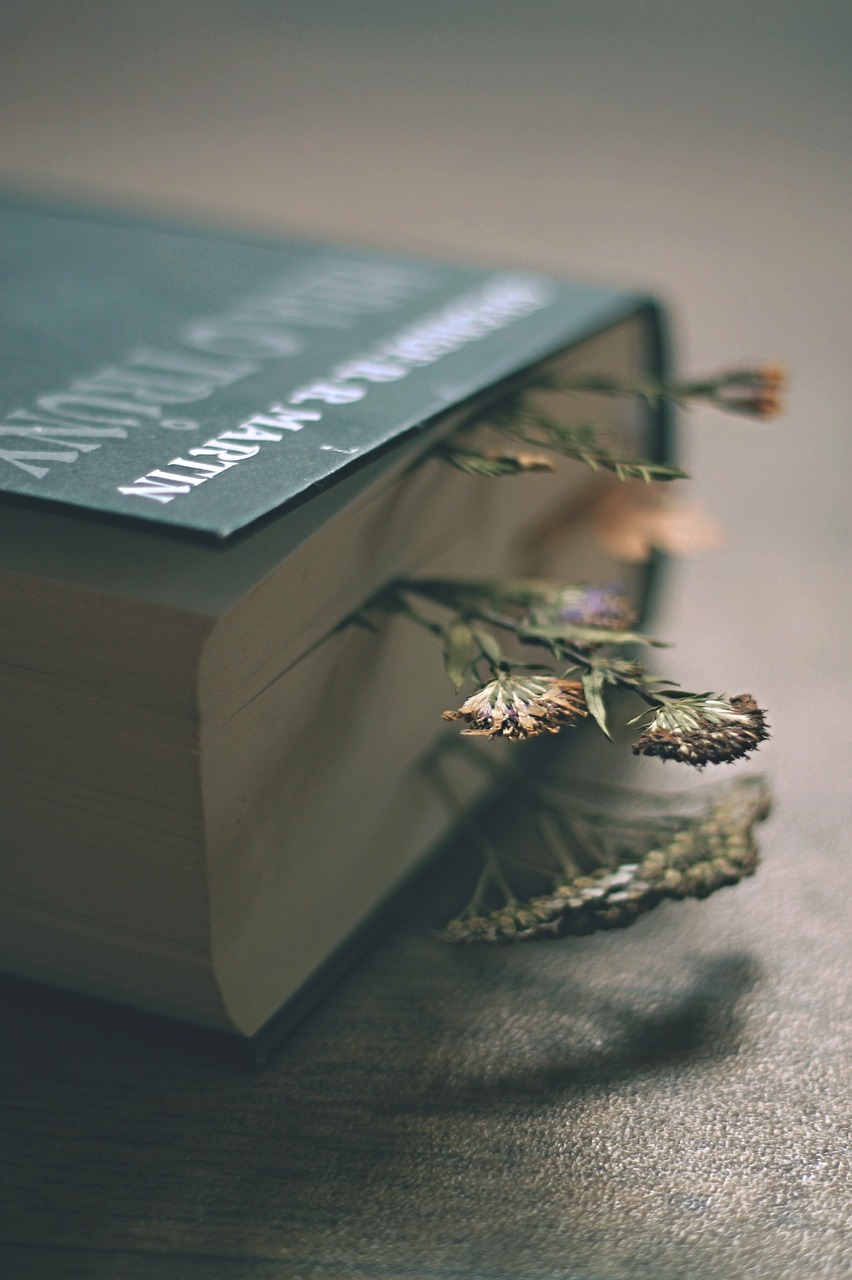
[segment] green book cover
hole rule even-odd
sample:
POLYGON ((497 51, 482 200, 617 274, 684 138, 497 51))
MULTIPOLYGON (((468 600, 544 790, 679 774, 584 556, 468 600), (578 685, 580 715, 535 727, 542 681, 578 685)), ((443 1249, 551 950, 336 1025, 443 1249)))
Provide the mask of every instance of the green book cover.
POLYGON ((417 431, 441 414, 641 305, 643 301, 615 291, 563 282, 531 271, 478 269, 369 250, 199 231, 10 203, 0 211, 0 496, 134 520, 223 539, 330 483, 394 441, 417 431))

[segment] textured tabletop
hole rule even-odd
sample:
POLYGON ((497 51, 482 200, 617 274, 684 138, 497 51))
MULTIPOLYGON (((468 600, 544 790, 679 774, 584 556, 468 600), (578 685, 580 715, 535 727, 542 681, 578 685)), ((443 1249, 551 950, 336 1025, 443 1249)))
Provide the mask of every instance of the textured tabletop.
POLYGON ((704 902, 662 907, 631 930, 535 948, 442 949, 430 932, 457 892, 452 875, 435 883, 266 1068, 256 1073, 185 1049, 4 998, 0 1012, 0 1271, 11 1280, 360 1280, 840 1280, 852 1273, 850 1192, 849 871, 849 403, 849 8, 842 4, 511 3, 347 4, 198 3, 79 6, 36 0, 2 6, 3 176, 19 186, 98 192, 121 203, 523 265, 663 292, 675 307, 681 363, 699 370, 746 358, 784 359, 794 373, 789 414, 776 426, 755 428, 696 412, 683 432, 683 459, 697 474, 694 491, 728 528, 725 549, 672 567, 656 630, 677 642, 671 674, 734 694, 749 688, 770 711, 773 737, 755 760, 772 777, 777 809, 761 834, 763 863, 755 879, 704 902))

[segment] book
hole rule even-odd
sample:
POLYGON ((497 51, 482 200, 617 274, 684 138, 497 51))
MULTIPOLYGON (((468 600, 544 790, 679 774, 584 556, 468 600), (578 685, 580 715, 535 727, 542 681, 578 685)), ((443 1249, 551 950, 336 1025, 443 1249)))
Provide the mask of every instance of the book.
MULTIPOLYGON (((548 573, 573 581, 624 578, 591 537, 583 513, 596 478, 579 464, 504 480, 464 475, 437 457, 434 447, 512 389, 553 372, 661 373, 664 356, 663 313, 649 298, 516 270, 488 270, 351 247, 309 244, 11 203, 0 211, 4 287, 0 308, 0 683, 4 718, 0 742, 0 967, 5 973, 199 1028, 240 1044, 257 1044, 309 1002, 353 951, 363 924, 435 844, 450 820, 418 765, 452 693, 429 636, 396 617, 374 632, 342 624, 395 577, 548 573)), ((663 457, 668 437, 661 411, 597 397, 592 408, 640 454, 663 457)), ((647 573, 639 569, 630 586, 639 602, 647 591, 647 573)))

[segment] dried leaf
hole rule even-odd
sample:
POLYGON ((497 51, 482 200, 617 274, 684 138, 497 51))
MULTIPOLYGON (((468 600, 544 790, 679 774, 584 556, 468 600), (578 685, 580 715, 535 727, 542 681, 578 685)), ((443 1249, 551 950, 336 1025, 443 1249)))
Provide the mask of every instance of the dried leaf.
POLYGON ((473 624, 472 628, 475 638, 486 657, 494 664, 499 664, 502 659, 502 649, 493 633, 480 626, 473 624))
POLYGON ((589 711, 605 735, 611 740, 611 735, 608 729, 606 718, 606 710, 603 695, 603 690, 606 679, 605 672, 599 668, 593 668, 582 675, 582 682, 586 704, 589 711))
POLYGON ((560 622, 553 624, 534 624, 524 628, 523 634, 545 640, 563 640, 567 643, 586 645, 606 645, 641 644, 656 647, 666 647, 666 643, 655 639, 639 632, 560 622))
POLYGON ((552 461, 543 455, 528 453, 506 453, 466 450, 447 445, 438 450, 440 456, 457 468, 469 474, 481 475, 494 478, 526 472, 554 471, 555 467, 552 461))
POLYGON ((464 682, 470 669, 476 650, 476 641, 470 625, 460 620, 456 620, 446 629, 444 637, 444 661, 446 670, 457 691, 464 682))

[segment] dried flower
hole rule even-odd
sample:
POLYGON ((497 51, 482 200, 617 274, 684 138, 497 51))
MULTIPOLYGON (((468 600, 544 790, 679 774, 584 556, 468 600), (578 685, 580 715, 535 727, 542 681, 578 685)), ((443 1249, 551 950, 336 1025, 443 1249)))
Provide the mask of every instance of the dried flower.
POLYGON ((626 589, 622 583, 611 583, 606 585, 569 588, 563 591, 558 602, 558 618, 565 622, 614 630, 628 630, 635 621, 635 614, 626 595, 626 589))
POLYGON ((586 715, 581 684, 547 675, 500 675, 470 696, 459 709, 444 711, 443 718, 447 720, 466 720, 469 726, 461 733, 491 737, 500 736, 518 739, 533 737, 543 732, 555 733, 586 715))
POLYGON ((729 700, 721 696, 700 695, 666 700, 656 711, 653 719, 633 746, 634 753, 681 761, 700 769, 709 763, 731 762, 750 754, 769 736, 764 713, 749 694, 741 694, 729 700))
POLYGON ((725 541, 721 527, 697 505, 675 497, 658 485, 614 484, 600 495, 593 511, 593 525, 596 536, 613 559, 627 563, 646 562, 655 548, 674 555, 686 556, 717 549, 725 541))
POLYGON ((770 418, 780 415, 783 407, 781 395, 787 381, 786 371, 782 365, 775 363, 765 363, 753 369, 736 371, 721 381, 714 398, 719 407, 760 418, 770 418))

